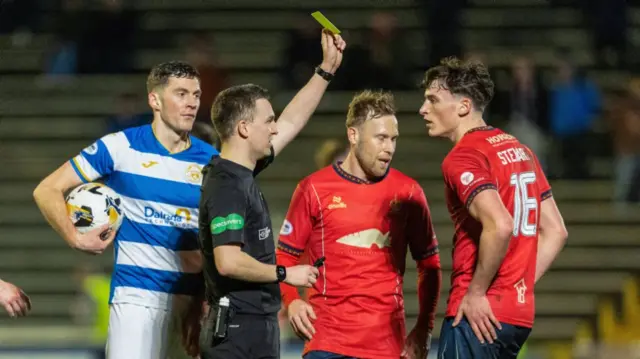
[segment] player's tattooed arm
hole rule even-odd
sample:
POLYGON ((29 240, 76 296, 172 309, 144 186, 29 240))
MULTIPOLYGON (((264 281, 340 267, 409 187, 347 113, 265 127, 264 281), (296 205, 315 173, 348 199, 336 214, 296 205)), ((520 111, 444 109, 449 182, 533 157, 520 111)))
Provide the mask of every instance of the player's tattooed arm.
MULTIPOLYGON (((293 140, 306 124, 316 109, 328 86, 328 81, 318 74, 313 74, 309 81, 295 96, 283 111, 277 122, 278 134, 273 138, 272 142, 275 154, 279 154, 285 146, 293 140)), ((325 30, 322 34, 321 42, 323 51, 323 57, 322 62, 319 67, 324 71, 329 73, 334 74, 341 64, 343 51, 346 47, 346 43, 340 35, 335 35, 325 30)))

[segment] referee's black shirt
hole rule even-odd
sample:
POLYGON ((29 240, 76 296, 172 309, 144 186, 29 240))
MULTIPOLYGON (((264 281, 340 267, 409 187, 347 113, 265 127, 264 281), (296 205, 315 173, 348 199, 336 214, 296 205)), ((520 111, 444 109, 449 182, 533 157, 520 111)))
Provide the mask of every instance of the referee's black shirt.
POLYGON ((204 258, 204 270, 208 300, 214 304, 223 296, 230 298, 230 306, 236 313, 264 315, 277 313, 281 305, 279 285, 275 283, 252 283, 221 276, 215 265, 214 248, 223 245, 240 245, 242 251, 263 263, 276 264, 275 245, 268 207, 254 178, 259 172, 263 170, 273 161, 274 153, 272 147, 271 155, 258 162, 254 171, 236 163, 217 157, 212 159, 205 168, 199 210, 199 239, 204 258))

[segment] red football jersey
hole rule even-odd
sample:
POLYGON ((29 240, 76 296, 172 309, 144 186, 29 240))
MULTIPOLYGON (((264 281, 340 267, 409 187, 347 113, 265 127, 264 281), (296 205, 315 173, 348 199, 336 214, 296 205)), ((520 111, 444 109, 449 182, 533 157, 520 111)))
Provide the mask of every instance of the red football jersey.
POLYGON ((455 316, 459 305, 467 290, 475 269, 482 226, 470 215, 468 208, 475 196, 485 189, 497 189, 505 206, 512 215, 514 222, 512 237, 505 257, 487 293, 494 314, 499 321, 514 325, 529 327, 533 326, 535 308, 533 288, 535 276, 538 236, 538 227, 540 202, 551 196, 550 186, 535 155, 514 137, 490 126, 469 130, 446 157, 442 165, 448 208, 455 227, 453 258, 452 286, 448 300, 446 316, 455 316))
MULTIPOLYGON (((311 263, 324 256, 326 260, 321 268, 317 283, 308 292, 308 300, 317 315, 314 325, 317 333, 306 343, 304 352, 319 350, 355 357, 377 359, 399 358, 404 345, 405 333, 405 316, 403 300, 403 278, 408 247, 414 259, 420 261, 438 254, 437 241, 432 226, 427 202, 423 190, 417 182, 392 168, 383 179, 374 183, 368 183, 347 174, 337 164, 316 172, 300 182, 294 194, 280 234, 278 263, 290 265, 285 259, 299 256, 305 251, 311 263)), ((287 293, 292 287, 285 285, 283 294, 287 303, 287 293)))

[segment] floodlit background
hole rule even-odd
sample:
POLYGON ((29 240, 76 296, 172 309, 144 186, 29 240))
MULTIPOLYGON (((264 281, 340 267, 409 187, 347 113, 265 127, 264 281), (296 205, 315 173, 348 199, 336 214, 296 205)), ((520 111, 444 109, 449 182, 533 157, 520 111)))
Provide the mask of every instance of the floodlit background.
MULTIPOLYGON (((428 137, 418 110, 422 95, 417 86, 425 69, 444 56, 475 57, 489 65, 498 91, 486 114, 486 120, 515 134, 538 154, 550 178, 570 233, 569 244, 547 276, 537 286, 537 320, 523 358, 640 358, 640 312, 638 276, 640 266, 640 87, 638 47, 640 43, 640 6, 632 1, 616 0, 268 0, 0 0, 0 277, 24 288, 34 302, 31 316, 15 321, 0 313, 0 358, 97 358, 104 345, 111 253, 92 258, 75 253, 47 226, 31 198, 31 192, 42 177, 102 135, 150 121, 144 85, 147 72, 156 63, 180 58, 196 65, 202 74, 203 101, 195 134, 215 143, 207 113, 215 94, 229 85, 252 82, 271 89, 276 110, 282 109, 320 61, 319 28, 309 14, 319 9, 343 31, 348 47, 343 65, 309 125, 259 179, 273 212, 274 228, 279 228, 296 182, 317 168, 344 144, 344 122, 347 104, 354 91, 369 87, 394 90, 398 105, 401 136, 393 166, 420 180, 428 197, 441 246, 444 282, 435 334, 437 339, 449 287, 452 228, 445 205, 440 163, 451 144, 428 137)), ((415 267, 409 268, 404 285, 408 320, 412 326, 418 312, 415 267)), ((300 345, 283 321, 283 358, 300 358, 300 345)))

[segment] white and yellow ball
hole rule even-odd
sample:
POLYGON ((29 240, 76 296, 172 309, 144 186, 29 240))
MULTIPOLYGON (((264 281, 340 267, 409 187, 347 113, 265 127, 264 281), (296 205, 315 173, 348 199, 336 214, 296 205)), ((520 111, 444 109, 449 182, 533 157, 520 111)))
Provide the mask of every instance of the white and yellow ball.
POLYGON ((66 198, 67 211, 70 219, 80 233, 85 233, 91 230, 102 226, 108 224, 113 231, 117 231, 121 226, 124 216, 122 208, 122 199, 116 192, 109 187, 103 184, 94 182, 81 185, 73 189, 66 198))

